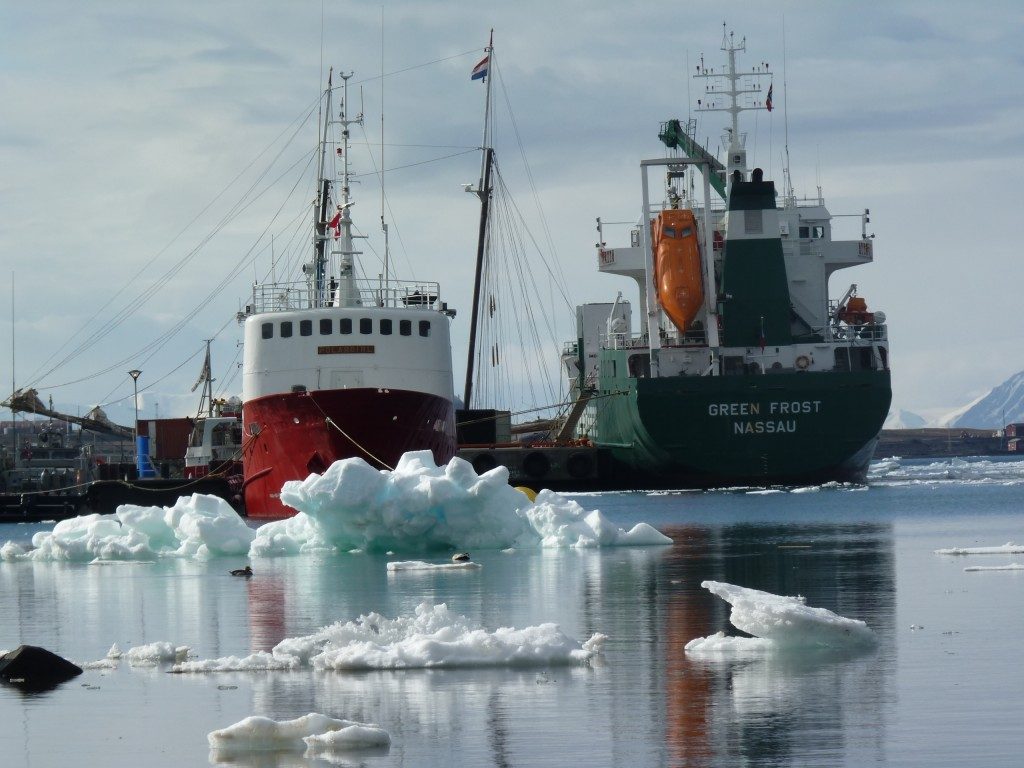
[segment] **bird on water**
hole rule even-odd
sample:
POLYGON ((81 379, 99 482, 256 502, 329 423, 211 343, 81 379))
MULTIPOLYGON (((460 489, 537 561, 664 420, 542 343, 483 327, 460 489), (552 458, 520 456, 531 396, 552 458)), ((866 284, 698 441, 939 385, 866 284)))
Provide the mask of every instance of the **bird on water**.
POLYGON ((230 575, 235 576, 239 576, 248 577, 253 575, 253 572, 251 566, 247 566, 242 569, 237 569, 230 571, 230 575))

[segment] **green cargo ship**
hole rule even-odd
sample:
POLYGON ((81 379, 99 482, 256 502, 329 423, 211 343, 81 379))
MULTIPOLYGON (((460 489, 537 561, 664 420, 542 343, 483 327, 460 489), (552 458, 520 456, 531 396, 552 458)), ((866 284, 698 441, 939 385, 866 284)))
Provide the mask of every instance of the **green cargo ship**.
POLYGON ((724 138, 728 161, 723 165, 695 142, 694 123, 666 122, 660 134, 670 156, 641 162, 643 212, 626 247, 608 247, 600 218, 598 252, 599 271, 632 278, 639 284, 639 328, 634 332, 631 305, 623 300, 577 307, 577 338, 567 346, 563 360, 577 404, 563 433, 590 439, 600 450, 602 483, 611 487, 705 487, 863 480, 891 401, 888 340, 884 314, 870 311, 854 284, 837 300, 829 300, 829 278, 834 272, 873 261, 873 236, 868 235, 869 210, 862 211, 860 239, 832 240, 832 218, 821 197, 797 200, 787 180, 781 196, 758 168, 750 171, 737 115, 751 109, 771 110, 771 73, 766 65, 738 72, 735 55, 746 48, 727 35, 722 43, 729 60, 722 70, 699 68, 697 77, 710 81, 697 111, 726 112, 732 117, 724 138), (651 204, 649 188, 651 174, 663 179, 664 202, 651 204))

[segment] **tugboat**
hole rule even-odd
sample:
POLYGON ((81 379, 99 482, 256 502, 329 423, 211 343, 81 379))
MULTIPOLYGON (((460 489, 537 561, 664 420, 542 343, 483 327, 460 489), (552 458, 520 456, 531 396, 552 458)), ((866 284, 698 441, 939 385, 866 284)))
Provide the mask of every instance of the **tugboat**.
POLYGON ((320 144, 317 198, 314 207, 313 259, 302 268, 307 279, 293 283, 254 284, 251 301, 239 317, 244 326, 242 419, 245 511, 252 518, 281 518, 296 514, 279 500, 284 481, 305 479, 310 473, 322 473, 335 461, 356 456, 383 470, 393 468, 405 451, 430 450, 439 465, 455 455, 456 441, 449 323, 455 313, 442 301, 438 283, 394 280, 385 257, 384 271, 377 280, 358 279, 351 209, 349 126, 362 124, 363 116, 349 113, 348 74, 343 74, 342 103, 336 120, 331 107, 333 89, 329 75, 320 144))
POLYGON ((735 54, 746 50, 729 32, 722 42, 729 63, 719 71, 699 65, 696 77, 709 82, 697 111, 728 113, 732 119, 723 139, 728 161, 723 165, 695 141, 695 122, 667 121, 659 136, 671 156, 641 161, 643 208, 628 247, 606 247, 602 222, 598 219, 598 265, 600 272, 634 278, 639 286, 641 327, 634 333, 630 303, 620 300, 577 307, 578 337, 568 344, 562 360, 579 407, 575 435, 591 439, 599 449, 602 483, 609 487, 662 488, 818 483, 863 480, 891 400, 888 339, 883 312, 871 312, 854 284, 836 301, 829 300, 828 281, 833 272, 873 261, 873 236, 868 235, 869 210, 862 213, 860 239, 832 240, 832 217, 821 198, 797 200, 785 171, 786 188, 781 196, 759 168, 747 169, 746 135, 740 132, 737 115, 748 110, 772 110, 771 72, 765 63, 746 71, 737 70, 735 54), (650 204, 648 172, 664 171, 664 202, 650 204))

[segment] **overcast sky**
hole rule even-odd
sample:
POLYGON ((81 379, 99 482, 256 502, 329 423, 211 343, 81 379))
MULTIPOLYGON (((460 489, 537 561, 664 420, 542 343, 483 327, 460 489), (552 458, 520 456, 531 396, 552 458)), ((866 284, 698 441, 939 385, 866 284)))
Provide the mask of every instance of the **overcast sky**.
MULTIPOLYGON (((965 404, 1024 367, 1020 237, 1024 104, 1024 5, 1014 2, 785 2, 765 3, 645 2, 632 9, 619 2, 260 2, 48 2, 0 4, 0 254, 4 286, 14 273, 15 383, 32 384, 62 408, 83 412, 98 402, 121 424, 132 421, 130 368, 140 368, 143 416, 186 415, 199 403, 189 390, 200 370, 202 339, 214 337, 214 375, 238 394, 236 313, 254 281, 270 269, 269 235, 280 258, 291 222, 307 214, 311 186, 293 187, 315 139, 315 120, 300 122, 317 100, 326 66, 355 71, 367 120, 357 138, 377 145, 374 161, 353 154, 357 172, 371 174, 379 159, 382 28, 385 122, 388 211, 398 269, 441 282, 444 297, 460 312, 453 325, 457 390, 461 384, 478 209, 460 185, 478 174, 483 85, 468 78, 493 26, 500 70, 496 146, 506 180, 539 233, 538 201, 562 272, 570 276, 571 302, 609 301, 629 283, 596 273, 594 219, 629 220, 639 213, 639 160, 660 155, 659 122, 687 114, 702 85, 688 82, 688 66, 721 64, 722 21, 748 40, 742 64, 770 63, 777 110, 745 121, 752 162, 780 181, 785 115, 796 194, 814 196, 819 184, 834 215, 870 209, 876 262, 832 277, 833 297, 855 281, 871 307, 886 312, 890 328, 894 405, 931 417, 965 404), (126 319, 76 356, 61 362, 98 328, 123 315, 126 319), (528 183, 517 138, 521 139, 536 191, 528 183), (782 86, 784 31, 787 89, 782 86)), ((367 260, 379 252, 379 186, 370 174, 356 188, 355 220, 368 235, 367 260)), ((0 390, 11 387, 11 289, 0 294, 0 390)), ((716 142, 724 123, 718 115, 702 115, 698 132, 716 142)), ((570 338, 571 317, 558 326, 570 338)))

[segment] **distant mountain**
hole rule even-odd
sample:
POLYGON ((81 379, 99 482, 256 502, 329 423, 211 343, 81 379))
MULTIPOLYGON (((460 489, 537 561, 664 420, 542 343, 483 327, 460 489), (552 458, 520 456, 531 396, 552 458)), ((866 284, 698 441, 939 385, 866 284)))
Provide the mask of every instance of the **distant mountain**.
POLYGON ((950 419, 950 426, 957 427, 990 428, 995 429, 1001 428, 1004 424, 1024 422, 1024 371, 1019 371, 973 404, 954 419, 950 419))
POLYGON ((906 429, 916 429, 926 427, 926 420, 918 414, 905 410, 901 410, 890 412, 883 425, 883 429, 891 430, 906 429))

